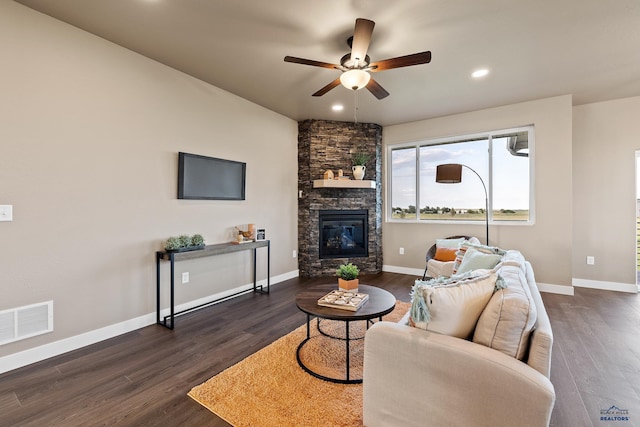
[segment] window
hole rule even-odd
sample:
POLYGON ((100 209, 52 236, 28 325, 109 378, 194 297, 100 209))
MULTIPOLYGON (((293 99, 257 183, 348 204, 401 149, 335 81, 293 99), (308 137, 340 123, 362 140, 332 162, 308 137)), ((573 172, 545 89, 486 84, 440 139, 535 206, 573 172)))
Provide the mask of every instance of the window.
POLYGON ((532 182, 529 175, 532 168, 533 126, 480 134, 408 144, 389 145, 388 186, 389 190, 387 218, 400 221, 484 221, 486 208, 485 192, 482 183, 474 171, 479 175, 486 186, 488 198, 489 222, 529 223, 533 221, 531 208, 532 182), (454 185, 437 183, 435 179, 437 165, 449 163, 463 164, 461 182, 454 185))

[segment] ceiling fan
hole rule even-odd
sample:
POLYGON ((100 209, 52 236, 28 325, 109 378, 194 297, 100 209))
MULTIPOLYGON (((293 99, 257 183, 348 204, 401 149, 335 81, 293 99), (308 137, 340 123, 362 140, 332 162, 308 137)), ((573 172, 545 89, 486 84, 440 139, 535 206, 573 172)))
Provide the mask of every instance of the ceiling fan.
POLYGON ((371 62, 367 52, 370 42, 375 22, 364 18, 358 18, 355 23, 354 34, 348 41, 351 47, 351 52, 342 57, 339 65, 289 56, 285 56, 284 61, 294 63, 338 70, 342 71, 341 76, 313 94, 313 96, 321 96, 341 84, 350 90, 357 90, 365 87, 378 99, 382 99, 390 95, 385 89, 371 77, 370 73, 403 67, 429 63, 431 59, 431 52, 427 51, 379 61, 371 62))

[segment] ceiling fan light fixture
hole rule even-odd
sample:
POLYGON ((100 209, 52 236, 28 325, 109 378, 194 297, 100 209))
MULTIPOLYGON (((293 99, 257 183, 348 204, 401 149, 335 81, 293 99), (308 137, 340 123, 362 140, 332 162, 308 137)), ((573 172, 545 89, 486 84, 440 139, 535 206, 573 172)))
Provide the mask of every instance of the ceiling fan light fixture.
POLYGON ((340 81, 342 85, 348 89, 353 90, 357 90, 361 89, 367 85, 371 77, 369 73, 363 70, 359 69, 352 69, 342 73, 340 77, 340 81))

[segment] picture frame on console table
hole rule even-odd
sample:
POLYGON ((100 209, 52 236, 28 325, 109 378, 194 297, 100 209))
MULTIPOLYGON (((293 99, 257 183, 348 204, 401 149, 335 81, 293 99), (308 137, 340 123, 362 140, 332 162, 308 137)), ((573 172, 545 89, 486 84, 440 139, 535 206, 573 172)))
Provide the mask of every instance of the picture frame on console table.
POLYGON ((256 229, 255 240, 258 241, 265 241, 266 239, 266 230, 263 228, 258 228, 256 229))

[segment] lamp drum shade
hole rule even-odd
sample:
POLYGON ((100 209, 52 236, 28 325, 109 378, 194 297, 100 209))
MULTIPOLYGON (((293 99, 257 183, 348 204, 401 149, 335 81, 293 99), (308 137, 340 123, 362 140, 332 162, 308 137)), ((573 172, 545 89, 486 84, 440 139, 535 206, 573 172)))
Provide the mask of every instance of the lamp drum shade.
POLYGON ((462 180, 462 164, 442 164, 437 166, 436 177, 436 183, 460 183, 462 180))

